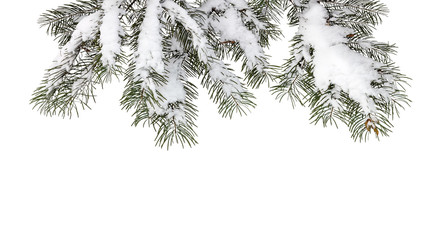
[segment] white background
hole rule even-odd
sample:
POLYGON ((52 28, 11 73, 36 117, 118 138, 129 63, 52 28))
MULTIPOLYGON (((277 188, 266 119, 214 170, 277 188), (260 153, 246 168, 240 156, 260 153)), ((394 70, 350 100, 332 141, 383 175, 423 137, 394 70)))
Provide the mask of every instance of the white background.
MULTIPOLYGON (((204 240, 318 240, 328 239, 351 240, 443 240, 443 202, 442 111, 441 107, 442 81, 442 1, 383 0, 391 8, 391 13, 377 32, 377 40, 398 43, 399 53, 395 58, 404 73, 414 79, 408 93, 413 101, 412 107, 403 112, 401 118, 394 121, 395 127, 391 137, 354 144, 345 126, 338 129, 309 125, 309 111, 301 107, 293 110, 288 102, 278 103, 265 87, 256 92, 258 106, 248 117, 236 117, 232 120, 222 119, 204 91, 200 93, 198 129, 200 144, 192 149, 176 147, 169 151, 154 147, 154 133, 152 129, 131 127, 132 117, 120 109, 119 102, 124 82, 115 82, 98 91, 99 97, 92 111, 82 111, 79 119, 66 120, 42 116, 29 105, 29 99, 57 51, 57 46, 35 22, 41 12, 70 1, 51 0, 29 1, 3 1, 0 18, 1 34, 0 142, 0 240, 105 240, 122 239, 174 240, 181 239, 204 240)), ((287 56, 286 43, 282 41, 271 51, 276 64, 287 56)))

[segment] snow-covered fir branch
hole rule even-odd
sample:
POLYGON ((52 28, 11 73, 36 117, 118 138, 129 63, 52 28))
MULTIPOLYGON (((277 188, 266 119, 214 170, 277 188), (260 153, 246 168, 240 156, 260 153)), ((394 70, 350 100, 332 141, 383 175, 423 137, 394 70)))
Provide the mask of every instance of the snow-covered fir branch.
POLYGON ((365 140, 373 131, 377 137, 381 135, 388 135, 392 126, 389 120, 399 113, 398 109, 407 106, 409 101, 405 94, 406 77, 398 72, 390 57, 395 51, 393 45, 378 42, 374 40, 372 34, 375 26, 381 22, 381 17, 387 13, 387 8, 378 1, 367 0, 361 1, 349 0, 325 1, 303 0, 294 3, 289 11, 290 23, 298 27, 298 32, 293 39, 292 56, 283 67, 280 84, 274 87, 273 91, 280 99, 289 97, 294 105, 298 102, 309 106, 312 110, 311 120, 315 123, 320 122, 324 125, 333 124, 337 126, 337 121, 344 122, 349 128, 354 140, 365 140))
POLYGON ((95 100, 94 89, 115 76, 123 76, 126 84, 121 101, 123 109, 133 112, 134 126, 143 123, 154 127, 157 133, 156 140, 157 145, 168 148, 174 143, 191 146, 197 143, 195 129, 198 109, 193 102, 198 96, 197 85, 198 81, 206 89, 223 117, 232 117, 236 113, 244 116, 255 106, 254 97, 248 87, 257 88, 264 84, 279 81, 271 90, 280 99, 289 98, 295 106, 298 102, 313 109, 311 118, 314 123, 335 124, 340 120, 348 126, 354 139, 366 139, 371 132, 377 136, 386 135, 392 130, 391 118, 409 103, 405 90, 408 78, 401 74, 391 58, 391 54, 395 53, 395 46, 377 41, 373 38, 373 31, 388 11, 385 5, 376 0, 145 0, 79 0, 48 11, 38 21, 60 44, 60 52, 47 72, 41 86, 35 92, 31 101, 43 114, 69 117, 78 113, 78 108, 89 108, 89 99, 95 100), (283 35, 279 25, 285 11, 291 26, 297 27, 298 31, 292 40, 291 56, 282 67, 270 65, 266 50, 273 40, 278 40, 283 35), (237 74, 228 64, 232 61, 240 63, 243 71, 237 74))

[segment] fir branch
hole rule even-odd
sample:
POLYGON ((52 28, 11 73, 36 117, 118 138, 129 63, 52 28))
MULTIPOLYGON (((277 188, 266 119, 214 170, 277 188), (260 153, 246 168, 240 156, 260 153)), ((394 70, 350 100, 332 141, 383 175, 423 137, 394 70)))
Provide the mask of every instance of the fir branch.
MULTIPOLYGON (((367 140, 371 133, 377 137, 389 135, 393 126, 391 122, 410 102, 405 91, 410 79, 402 75, 390 56, 396 53, 396 45, 375 41, 372 33, 388 12, 387 6, 377 0, 199 0, 191 2, 184 0, 78 0, 43 13, 38 22, 59 42, 60 54, 33 95, 31 102, 42 114, 69 117, 79 114, 80 109, 90 108, 90 100, 95 101, 94 89, 98 85, 102 85, 114 76, 123 76, 126 84, 121 101, 122 108, 133 113, 133 125, 151 125, 156 132, 156 146, 169 148, 174 144, 179 144, 183 147, 197 144, 196 122, 198 110, 193 102, 199 96, 194 81, 199 80, 223 117, 233 118, 234 114, 245 115, 255 106, 254 96, 247 87, 257 88, 266 83, 280 81, 270 89, 278 100, 289 99, 293 106, 299 104, 311 108, 311 123, 338 126, 342 122, 349 128, 352 138, 358 141, 367 140), (269 64, 265 49, 270 47, 272 40, 278 40, 283 35, 278 24, 286 11, 290 26, 298 27, 299 31, 292 39, 291 56, 282 66, 274 66, 269 64), (348 57, 358 61, 360 66, 348 66, 365 70, 364 74, 355 74, 349 71, 340 79, 325 66, 322 56, 326 51, 328 57, 343 60, 344 64, 353 65, 348 57), (229 67, 228 60, 241 64, 242 79, 229 67), (349 87, 359 80, 360 88, 349 87), (349 74, 354 76, 353 82, 348 81, 349 74), (314 15, 310 12, 313 8, 317 11, 314 15)), ((337 65, 335 70, 344 71, 345 67, 337 65)))

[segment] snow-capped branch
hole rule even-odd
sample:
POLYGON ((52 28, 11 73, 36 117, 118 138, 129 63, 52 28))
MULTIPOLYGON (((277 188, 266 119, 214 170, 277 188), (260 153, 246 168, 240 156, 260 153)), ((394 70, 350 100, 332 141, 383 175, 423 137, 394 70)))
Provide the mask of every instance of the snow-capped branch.
MULTIPOLYGON (((213 28, 220 36, 221 43, 238 43, 240 47, 243 51, 244 55, 247 60, 247 65, 248 69, 258 68, 261 72, 266 66, 266 58, 263 49, 259 42, 259 38, 258 34, 253 32, 245 26, 245 22, 241 15, 252 17, 252 13, 249 9, 248 4, 242 0, 238 1, 224 0, 208 0, 200 9, 209 15, 206 25, 213 28), (214 11, 222 13, 220 14, 212 14, 214 11), (249 15, 244 15, 247 11, 249 15)), ((263 24, 259 24, 255 18, 252 18, 258 26, 259 30, 265 27, 263 24)))
POLYGON ((146 0, 146 8, 143 22, 140 28, 140 33, 138 37, 138 47, 135 54, 136 68, 135 74, 143 79, 144 87, 155 91, 155 84, 148 78, 152 70, 159 74, 164 74, 164 69, 163 54, 162 43, 161 26, 159 18, 162 11, 160 0, 146 0))
MULTIPOLYGON (((97 12, 90 15, 84 17, 80 20, 72 34, 71 39, 67 44, 60 49, 60 52, 55 59, 52 66, 50 71, 57 71, 61 70, 65 72, 69 72, 80 51, 81 44, 88 41, 93 40, 96 36, 98 32, 99 23, 100 19, 100 14, 101 13, 97 12)), ((54 81, 50 81, 46 86, 48 90, 48 94, 52 92, 61 84, 64 79, 62 78, 58 78, 54 81)))
POLYGON ((206 37, 204 32, 200 25, 189 15, 187 10, 184 9, 180 6, 171 0, 167 0, 162 3, 162 5, 172 17, 181 22, 186 29, 192 34, 192 39, 194 46, 197 50, 199 55, 200 60, 206 63, 208 62, 207 51, 208 53, 208 46, 206 37))
POLYGON ((358 102, 367 114, 376 111, 376 107, 373 102, 370 96, 378 96, 379 92, 371 86, 371 82, 380 77, 376 69, 381 66, 379 63, 352 50, 345 44, 348 40, 347 36, 353 33, 352 29, 348 29, 340 26, 331 26, 326 23, 329 16, 328 12, 321 4, 316 1, 311 1, 306 11, 301 15, 300 20, 299 33, 302 37, 303 41, 314 49, 313 57, 315 84, 320 90, 325 91, 332 85, 339 87, 339 89, 348 93, 351 98, 358 102))
POLYGON ((121 37, 124 33, 120 21, 120 15, 124 12, 120 7, 122 0, 104 0, 102 6, 103 12, 102 23, 100 29, 100 41, 102 45, 101 53, 103 65, 108 66, 113 66, 115 63, 115 57, 121 53, 121 37))

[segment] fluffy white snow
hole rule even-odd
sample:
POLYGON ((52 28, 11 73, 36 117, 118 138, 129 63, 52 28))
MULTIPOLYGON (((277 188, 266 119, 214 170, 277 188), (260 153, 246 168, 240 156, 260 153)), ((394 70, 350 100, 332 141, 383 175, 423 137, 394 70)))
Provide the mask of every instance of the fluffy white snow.
POLYGON ((121 50, 121 38, 120 36, 124 34, 119 18, 122 12, 122 10, 118 7, 122 4, 122 0, 104 0, 102 5, 103 13, 102 23, 100 29, 100 41, 102 45, 101 53, 102 55, 102 61, 105 66, 113 66, 115 63, 115 59, 116 55, 120 54, 121 50))
POLYGON ((247 67, 250 69, 256 68, 261 71, 264 67, 264 63, 265 55, 263 50, 259 43, 258 34, 251 31, 245 26, 245 20, 255 19, 254 23, 256 23, 258 28, 264 28, 263 24, 260 24, 255 18, 249 8, 248 4, 243 0, 207 0, 199 9, 209 14, 214 8, 218 11, 224 11, 223 15, 215 17, 211 17, 207 19, 207 25, 212 27, 220 36, 221 45, 225 42, 237 42, 245 54, 247 61, 247 67), (244 13, 244 19, 242 16, 244 13))
MULTIPOLYGON (((311 45, 314 49, 314 53, 313 62, 315 67, 314 71, 315 83, 320 90, 326 90, 331 84, 335 84, 338 88, 348 93, 351 98, 358 102, 366 113, 370 113, 376 109, 372 100, 369 96, 374 96, 380 94, 377 90, 371 87, 371 82, 379 78, 379 75, 375 69, 380 66, 380 64, 352 50, 345 44, 347 35, 352 33, 350 29, 338 26, 331 26, 327 24, 328 12, 321 4, 316 1, 311 1, 304 13, 301 13, 299 31, 305 44, 311 45)), ((305 58, 308 54, 301 52, 305 58)))
POLYGON ((175 120, 178 124, 186 123, 185 112, 182 104, 179 104, 179 108, 173 109, 168 106, 171 103, 182 102, 183 104, 186 100, 186 92, 183 84, 181 78, 185 78, 182 67, 183 58, 171 58, 165 65, 167 83, 157 88, 159 92, 166 100, 161 103, 161 108, 155 110, 159 114, 166 114, 167 118, 175 120))
POLYGON ((159 18, 162 11, 160 0, 147 0, 145 16, 141 27, 141 31, 138 40, 138 48, 135 54, 136 67, 135 74, 144 79, 143 86, 145 88, 150 88, 151 90, 155 90, 155 85, 148 77, 151 71, 153 70, 160 74, 164 74, 164 68, 162 44, 161 25, 159 18))

